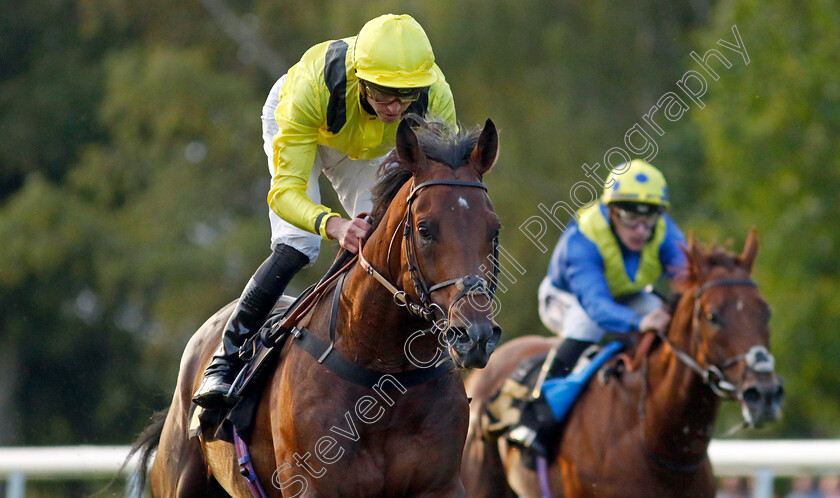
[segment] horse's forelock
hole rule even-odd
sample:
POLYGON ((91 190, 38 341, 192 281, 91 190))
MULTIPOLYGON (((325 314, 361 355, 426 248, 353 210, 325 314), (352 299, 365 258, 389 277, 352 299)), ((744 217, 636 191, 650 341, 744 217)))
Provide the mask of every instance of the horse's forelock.
POLYGON ((466 164, 470 154, 476 146, 480 130, 460 130, 456 132, 447 126, 441 129, 436 125, 430 128, 415 130, 419 144, 427 158, 448 166, 454 170, 466 164))
MULTIPOLYGON (((424 120, 415 116, 411 118, 417 126, 413 128, 419 145, 428 159, 445 165, 454 170, 466 164, 470 155, 477 143, 480 129, 466 129, 462 127, 457 132, 445 121, 435 118, 424 120)), ((372 216, 374 229, 382 219, 389 205, 400 189, 413 176, 406 161, 401 160, 395 149, 385 159, 379 168, 378 180, 371 191, 374 206, 372 216)))
POLYGON ((673 287, 682 294, 692 287, 704 281, 713 268, 718 267, 723 267, 729 270, 739 267, 738 255, 729 252, 723 248, 717 246, 705 249, 697 245, 691 249, 685 250, 687 261, 687 271, 679 273, 674 279, 673 287))

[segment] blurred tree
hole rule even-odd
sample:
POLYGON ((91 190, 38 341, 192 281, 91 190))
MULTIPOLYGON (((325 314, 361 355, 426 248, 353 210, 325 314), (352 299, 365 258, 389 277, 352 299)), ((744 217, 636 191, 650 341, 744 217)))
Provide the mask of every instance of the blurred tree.
POLYGON ((710 187, 703 198, 714 208, 715 217, 699 225, 708 237, 736 236, 742 241, 750 225, 759 227, 761 246, 755 275, 774 312, 772 342, 778 369, 787 380, 787 412, 783 424, 774 428, 772 433, 798 437, 840 437, 840 380, 836 374, 840 367, 840 345, 833 333, 833 326, 840 318, 840 272, 834 259, 837 255, 840 212, 837 197, 840 185, 840 89, 836 71, 840 60, 840 40, 834 28, 840 23, 840 11, 834 1, 813 0, 803 3, 787 1, 758 4, 748 2, 719 4, 709 28, 699 31, 700 46, 712 46, 717 39, 733 40, 732 27, 736 24, 750 57, 750 65, 736 64, 710 89, 707 109, 694 115, 702 133, 710 187))

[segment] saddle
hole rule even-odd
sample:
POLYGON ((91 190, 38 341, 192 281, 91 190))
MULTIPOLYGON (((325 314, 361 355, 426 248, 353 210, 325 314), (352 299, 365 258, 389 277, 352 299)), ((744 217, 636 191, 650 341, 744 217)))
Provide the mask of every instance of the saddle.
POLYGON ((317 283, 310 286, 296 298, 284 295, 280 298, 263 325, 240 349, 239 356, 244 361, 244 366, 232 384, 232 391, 238 401, 228 409, 208 409, 192 404, 191 409, 189 432, 190 438, 202 435, 234 443, 233 427, 246 442, 251 434, 253 420, 259 400, 259 395, 267 378, 264 374, 274 367, 291 331, 282 327, 283 323, 314 290, 341 270, 355 255, 343 249, 337 256, 335 260, 324 276, 317 283))
MULTIPOLYGON (((557 433, 579 394, 588 381, 608 360, 616 355, 623 347, 620 342, 614 341, 601 348, 595 345, 584 352, 573 371, 567 377, 548 379, 539 384, 541 379, 541 369, 546 357, 546 352, 525 358, 505 381, 500 389, 490 400, 482 414, 481 423, 481 435, 487 441, 493 441, 501 437, 505 437, 514 444, 518 444, 510 434, 522 425, 536 430, 535 440, 539 441, 541 447, 552 453, 556 450, 557 433)), ((614 370, 609 368, 601 371, 602 384, 606 379, 606 375, 614 370)), ((535 455, 524 455, 526 465, 533 460, 535 455)))
MULTIPOLYGON (((296 344, 324 366, 346 381, 367 387, 379 385, 384 373, 360 367, 333 349, 335 319, 337 314, 341 285, 354 256, 345 250, 338 257, 324 277, 289 304, 290 297, 278 304, 265 324, 240 350, 240 356, 246 363, 232 385, 232 392, 238 401, 229 409, 205 409, 192 404, 190 418, 189 437, 196 437, 200 434, 229 442, 234 441, 234 427, 243 441, 248 442, 261 393, 265 382, 270 376, 263 373, 272 371, 288 338, 292 335, 296 344), (306 315, 330 287, 330 282, 338 280, 332 293, 331 324, 329 342, 324 342, 306 328, 298 326, 298 321, 306 315)), ((388 382, 384 389, 403 389, 424 383, 451 372, 455 365, 446 357, 430 368, 409 370, 387 375, 394 382, 388 382)))
POLYGON ((240 349, 240 356, 246 363, 231 386, 238 401, 228 409, 220 408, 208 409, 192 404, 189 432, 190 437, 205 436, 233 443, 233 427, 237 428, 241 437, 246 438, 250 435, 253 419, 259 399, 259 394, 267 377, 264 373, 270 371, 275 364, 289 335, 287 331, 278 330, 283 320, 294 308, 315 286, 309 288, 296 299, 283 295, 258 333, 240 349))

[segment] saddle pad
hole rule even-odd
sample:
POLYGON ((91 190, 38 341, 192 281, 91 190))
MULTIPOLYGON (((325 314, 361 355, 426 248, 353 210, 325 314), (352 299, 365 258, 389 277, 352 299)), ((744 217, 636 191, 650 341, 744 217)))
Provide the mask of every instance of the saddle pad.
POLYGON ((504 382, 501 388, 489 401, 484 410, 481 426, 484 439, 490 441, 494 440, 503 434, 512 426, 519 423, 523 408, 528 403, 533 401, 531 395, 547 353, 539 353, 522 360, 516 369, 504 382))
POLYGON ((559 422, 564 418, 579 394, 590 378, 605 362, 616 355, 624 347, 620 341, 613 341, 604 346, 588 363, 582 366, 579 362, 577 368, 566 377, 546 380, 543 384, 541 392, 550 406, 555 419, 559 422))

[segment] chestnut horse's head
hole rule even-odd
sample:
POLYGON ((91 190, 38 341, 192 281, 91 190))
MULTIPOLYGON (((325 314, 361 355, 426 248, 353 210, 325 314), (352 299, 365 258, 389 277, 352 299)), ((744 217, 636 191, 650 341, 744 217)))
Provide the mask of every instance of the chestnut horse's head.
MULTIPOLYGON (((441 123, 424 121, 416 117, 408 117, 398 126, 395 154, 384 165, 386 175, 403 176, 401 187, 388 207, 402 217, 388 224, 395 227, 388 250, 389 262, 395 282, 405 293, 394 295, 410 312, 427 320, 444 333, 446 348, 456 365, 463 368, 484 367, 500 339, 501 329, 494 319, 496 307, 493 301, 498 267, 498 237, 500 225, 481 178, 496 162, 498 151, 498 136, 494 124, 488 119, 482 131, 453 131, 441 123), (399 270, 395 254, 400 247, 399 270)), ((387 197, 380 183, 374 197, 387 197)), ((385 215, 374 210, 374 220, 385 215)))
POLYGON ((784 390, 779 376, 774 372, 774 359, 769 350, 769 327, 770 310, 750 275, 758 247, 756 234, 754 229, 749 234, 742 253, 736 256, 719 249, 702 250, 690 239, 687 252, 688 262, 688 274, 682 288, 684 294, 680 306, 686 314, 691 313, 689 328, 695 341, 699 340, 700 346, 694 355, 695 365, 711 389, 724 399, 734 399, 740 401, 745 424, 754 428, 780 418, 784 390))

